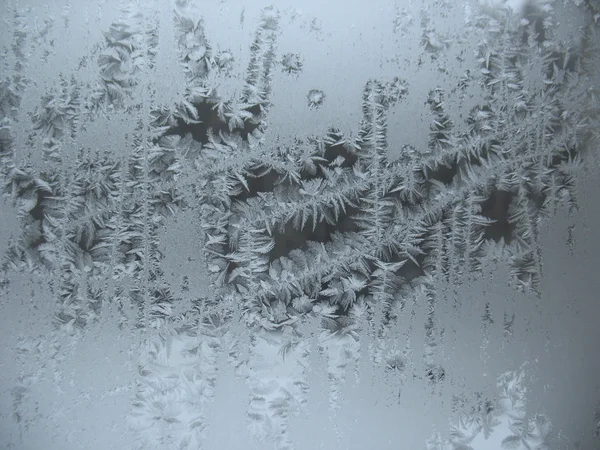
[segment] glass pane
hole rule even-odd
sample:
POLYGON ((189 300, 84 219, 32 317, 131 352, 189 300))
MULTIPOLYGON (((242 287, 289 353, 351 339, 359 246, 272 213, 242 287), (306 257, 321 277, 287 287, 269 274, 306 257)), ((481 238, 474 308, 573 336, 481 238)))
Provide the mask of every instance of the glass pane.
POLYGON ((600 308, 597 269, 600 265, 599 142, 600 7, 594 0, 398 0, 261 3, 257 1, 103 0, 40 2, 7 0, 0 5, 4 25, 0 30, 0 309, 0 444, 11 449, 452 449, 591 449, 600 447, 600 308))

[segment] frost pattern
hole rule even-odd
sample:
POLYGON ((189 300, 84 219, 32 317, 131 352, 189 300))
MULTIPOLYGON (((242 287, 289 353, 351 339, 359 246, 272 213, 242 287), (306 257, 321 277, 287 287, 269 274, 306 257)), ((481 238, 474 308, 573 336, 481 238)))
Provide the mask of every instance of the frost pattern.
MULTIPOLYGON (((540 10, 544 22, 522 20, 506 8, 478 11, 470 17, 469 30, 477 40, 475 64, 455 86, 432 86, 425 101, 430 113, 427 148, 404 147, 399 159, 391 161, 387 122, 391 108, 401 107, 412 86, 402 76, 367 81, 362 94, 362 118, 354 138, 332 127, 325 136, 305 135, 286 143, 265 140, 275 69, 300 76, 303 64, 300 55, 276 53, 282 13, 273 7, 263 8, 250 49, 250 57, 238 98, 219 97, 218 80, 231 75, 235 55, 227 50, 216 52, 205 32, 203 19, 190 2, 179 0, 172 5, 172 26, 135 2, 125 6, 94 51, 96 80, 62 76, 31 113, 31 131, 19 123, 21 102, 34 80, 27 78, 28 55, 37 35, 27 25, 27 12, 13 11, 9 76, 0 84, 2 179, 5 197, 14 203, 22 231, 10 242, 3 262, 2 289, 8 289, 14 272, 31 273, 48 283, 54 329, 48 336, 58 354, 62 335, 82 339, 111 307, 121 330, 137 330, 149 346, 142 359, 131 416, 135 431, 156 448, 198 448, 206 443, 207 411, 218 385, 217 368, 232 375, 231 362, 248 391, 246 431, 261 439, 275 439, 277 448, 292 448, 308 436, 291 440, 287 434, 288 415, 302 409, 302 395, 319 400, 312 388, 327 384, 311 371, 293 372, 297 381, 285 386, 261 381, 259 341, 275 337, 282 355, 313 358, 307 366, 318 367, 318 344, 303 354, 302 347, 320 332, 350 344, 362 370, 381 370, 373 379, 386 379, 417 403, 419 389, 444 383, 452 376, 437 350, 444 340, 440 304, 450 296, 439 289, 440 282, 455 286, 496 258, 508 262, 516 287, 539 294, 543 270, 540 228, 564 203, 575 212, 577 183, 585 163, 595 164, 598 129, 597 85, 593 70, 597 61, 597 9, 591 2, 580 5, 588 18, 582 30, 582 45, 569 47, 552 35, 559 25, 554 8, 540 10), (190 283, 193 270, 174 285, 173 255, 165 255, 163 233, 176 216, 190 217, 196 228, 197 278, 190 283), (155 102, 152 79, 166 67, 158 63, 160 35, 168 27, 186 86, 171 105, 155 102), (99 118, 121 113, 135 116, 128 147, 116 152, 79 138, 99 118), (449 113, 446 97, 465 94, 475 85, 483 94, 459 128, 449 113), (233 362, 215 357, 228 346, 233 362), (401 348, 397 335, 410 336, 401 348), (424 382, 399 381, 412 376, 424 382)), ((548 426, 542 417, 528 423, 506 406, 487 407, 485 401, 475 413, 465 413, 450 438, 429 444, 429 448, 468 448, 474 434, 499 426, 499 410, 512 417, 506 449, 534 440, 543 449, 548 426)), ((451 51, 450 30, 435 28, 433 9, 424 8, 420 18, 422 57, 435 59, 451 51)), ((334 378, 344 400, 372 402, 378 392, 342 384, 348 361, 334 378)), ((396 32, 405 33, 420 21, 403 7, 392 25, 396 32)), ((482 319, 484 336, 492 343, 499 324, 486 303, 482 319)), ((16 411, 34 379, 30 373, 13 393, 16 411)), ((320 107, 326 94, 314 89, 307 96, 309 107, 320 107)), ((446 2, 438 2, 443 15, 457 12, 446 2)), ((349 407, 336 414, 352 422, 349 407)), ((502 333, 512 325, 506 318, 502 333)))

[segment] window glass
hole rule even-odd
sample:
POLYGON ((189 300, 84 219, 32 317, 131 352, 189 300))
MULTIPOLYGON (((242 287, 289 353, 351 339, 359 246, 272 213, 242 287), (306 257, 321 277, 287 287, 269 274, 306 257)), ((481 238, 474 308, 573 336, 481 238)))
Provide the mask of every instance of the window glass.
POLYGON ((0 39, 0 445, 12 449, 411 449, 444 450, 511 449, 591 449, 600 447, 600 301, 600 242, 599 165, 600 7, 595 0, 462 0, 286 1, 100 0, 40 2, 2 1, 0 39))

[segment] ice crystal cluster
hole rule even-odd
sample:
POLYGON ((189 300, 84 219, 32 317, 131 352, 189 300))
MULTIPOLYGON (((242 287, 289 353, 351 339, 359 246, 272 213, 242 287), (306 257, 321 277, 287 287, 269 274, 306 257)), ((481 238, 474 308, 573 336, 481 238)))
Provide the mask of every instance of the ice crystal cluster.
MULTIPOLYGON (((45 328, 21 333, 17 348, 21 365, 12 390, 13 417, 23 433, 40 421, 26 406, 48 380, 67 387, 69 358, 79 358, 75 345, 93 346, 89 336, 122 335, 135 373, 131 383, 110 385, 132 397, 128 414, 139 448, 320 448, 415 448, 405 433, 429 433, 428 424, 405 428, 395 425, 412 421, 407 405, 421 404, 420 414, 429 414, 421 399, 446 383, 458 383, 456 367, 478 368, 475 360, 457 350, 452 364, 438 351, 450 334, 465 350, 479 352, 481 340, 499 345, 512 334, 516 321, 491 299, 477 300, 477 311, 455 292, 492 264, 507 268, 515 296, 529 293, 539 300, 543 276, 541 228, 565 206, 573 213, 578 209, 577 189, 585 168, 597 165, 600 7, 593 1, 526 2, 520 10, 469 1, 390 4, 389 33, 418 45, 418 66, 432 66, 442 76, 460 67, 460 76, 423 88, 404 65, 401 47, 394 76, 364 80, 359 125, 350 134, 332 125, 322 136, 307 131, 288 140, 273 139, 269 123, 274 78, 284 75, 293 83, 305 76, 311 51, 278 51, 278 39, 299 13, 267 5, 259 12, 243 73, 237 74, 236 52, 210 40, 202 9, 219 7, 179 0, 160 3, 158 10, 135 1, 120 5, 119 13, 71 74, 60 71, 51 83, 38 81, 31 69, 60 56, 48 35, 62 22, 52 16, 42 24, 32 21, 30 9, 7 7, 0 91, 0 149, 3 223, 19 222, 5 235, 0 283, 5 302, 27 302, 45 328), (411 115, 415 91, 427 93, 417 101, 427 137, 422 143, 403 142, 402 130, 390 137, 396 111, 411 115), (324 428, 330 412, 343 425, 317 436, 305 430, 324 428), (448 317, 460 317, 474 328, 451 327, 448 317), (464 29, 454 30, 446 22, 462 16, 464 29), (210 421, 240 430, 238 435, 210 425, 210 421), (328 406, 330 382, 335 405, 328 406), (362 423, 361 433, 347 424, 362 423), (353 384, 355 363, 360 381, 353 384)), ((445 412, 459 417, 445 437, 443 429, 419 448, 464 450, 478 447, 476 436, 503 429, 502 448, 547 448, 551 428, 547 417, 526 415, 519 371, 504 374, 490 362, 491 378, 498 377, 497 398, 445 391, 445 412)), ((308 114, 318 114, 334 98, 315 79, 299 99, 308 114)), ((486 390, 475 372, 467 377, 470 393, 486 390)), ((79 20, 67 4, 63 20, 79 20)))

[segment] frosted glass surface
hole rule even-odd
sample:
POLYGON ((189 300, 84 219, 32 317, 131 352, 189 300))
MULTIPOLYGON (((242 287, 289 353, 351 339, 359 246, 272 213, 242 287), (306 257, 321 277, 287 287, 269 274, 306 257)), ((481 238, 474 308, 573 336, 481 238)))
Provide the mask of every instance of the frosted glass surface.
POLYGON ((467 0, 279 1, 271 4, 253 0, 104 0, 66 1, 5 0, 0 6, 0 445, 8 449, 230 450, 399 449, 403 450, 600 449, 600 277, 599 131, 600 127, 600 6, 596 0, 467 0))

